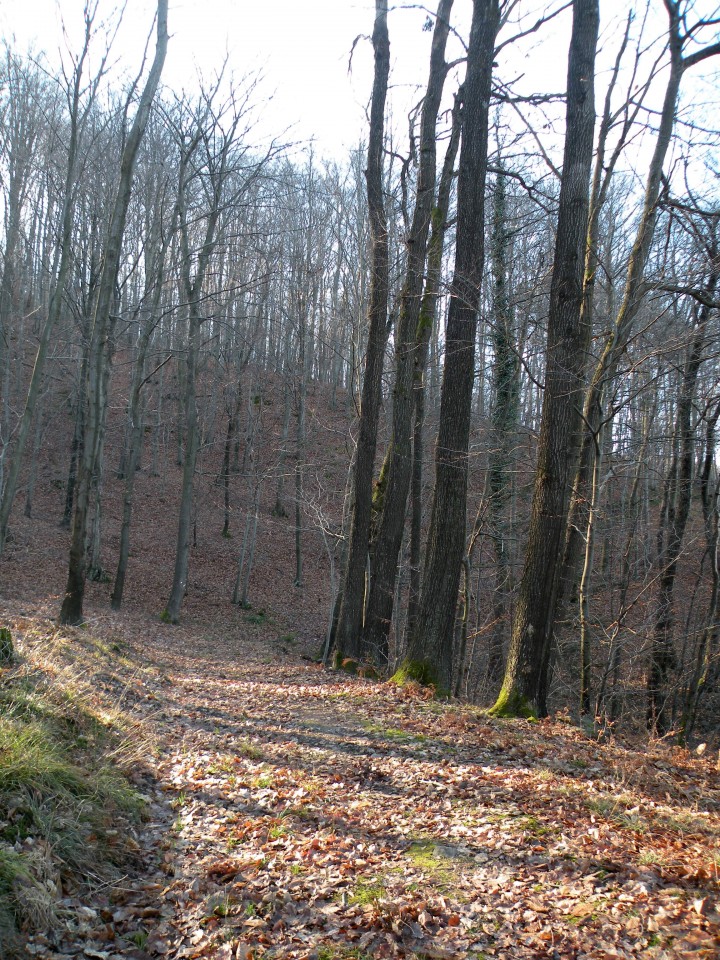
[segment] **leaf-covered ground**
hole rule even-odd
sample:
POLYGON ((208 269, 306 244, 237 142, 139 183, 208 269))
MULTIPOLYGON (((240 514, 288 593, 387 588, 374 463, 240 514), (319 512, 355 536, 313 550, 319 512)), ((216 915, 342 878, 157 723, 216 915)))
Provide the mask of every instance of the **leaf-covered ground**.
POLYGON ((537 958, 720 957, 720 777, 716 755, 691 753, 660 744, 650 748, 597 743, 562 718, 537 724, 487 720, 478 709, 429 701, 421 692, 328 672, 300 656, 291 637, 270 639, 260 622, 228 636, 221 625, 166 627, 149 618, 115 619, 102 615, 89 628, 124 651, 111 671, 104 662, 89 679, 98 693, 141 719, 154 747, 134 770, 135 784, 147 803, 147 821, 135 844, 144 869, 113 884, 96 883, 87 897, 69 890, 60 928, 27 938, 27 952, 41 959, 72 955, 107 960, 126 958, 284 958, 459 957, 537 958))

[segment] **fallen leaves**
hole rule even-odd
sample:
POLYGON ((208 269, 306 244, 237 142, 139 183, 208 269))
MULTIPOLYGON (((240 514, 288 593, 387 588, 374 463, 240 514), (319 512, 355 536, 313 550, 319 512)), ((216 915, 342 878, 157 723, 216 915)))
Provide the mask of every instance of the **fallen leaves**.
POLYGON ((307 960, 359 957, 575 958, 716 957, 719 949, 720 779, 710 758, 664 751, 637 753, 615 744, 597 745, 568 723, 518 724, 490 722, 474 709, 427 702, 419 693, 324 672, 298 658, 268 667, 265 648, 258 641, 219 667, 208 649, 198 650, 190 630, 147 638, 139 656, 156 665, 142 675, 152 697, 136 696, 159 746, 141 781, 150 819, 136 843, 144 872, 115 887, 98 890, 91 902, 75 899, 68 929, 28 942, 29 953, 42 960, 81 954, 93 960, 201 960, 258 960, 262 957, 307 960))

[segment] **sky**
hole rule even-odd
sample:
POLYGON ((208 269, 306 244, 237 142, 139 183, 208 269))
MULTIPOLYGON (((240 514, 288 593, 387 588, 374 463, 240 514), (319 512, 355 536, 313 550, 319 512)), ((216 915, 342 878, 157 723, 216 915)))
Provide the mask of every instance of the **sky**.
MULTIPOLYGON (((374 19, 374 0, 170 0, 169 18, 170 44, 162 82, 176 92, 196 87, 198 70, 210 79, 228 57, 228 70, 239 80, 247 75, 258 76, 258 140, 264 142, 272 136, 298 143, 301 150, 312 140, 319 155, 339 159, 367 136, 366 108, 372 87, 372 50, 369 38, 374 19), (349 55, 357 37, 351 68, 348 72, 349 55)), ((403 153, 407 148, 407 112, 418 100, 427 76, 431 33, 423 30, 427 15, 420 0, 391 0, 389 22, 391 53, 390 126, 403 153)), ((565 84, 570 18, 568 10, 538 33, 503 52, 499 72, 505 79, 518 77, 521 92, 562 92, 565 84)), ((83 0, 1 0, 0 5, 0 31, 6 38, 16 37, 16 47, 23 51, 29 44, 55 58, 62 39, 61 18, 76 49, 82 21, 83 0)), ((118 77, 135 75, 152 22, 156 0, 126 0, 116 47, 118 77)), ((617 0, 601 0, 601 52, 599 58, 598 109, 602 104, 603 84, 621 36, 627 5, 617 0)), ((454 0, 453 21, 466 37, 473 0, 454 0)), ((554 0, 527 0, 518 8, 528 12, 524 26, 530 25, 545 7, 557 5, 554 0)), ((662 35, 666 21, 662 0, 650 0, 653 21, 650 34, 662 35)), ((100 12, 110 20, 117 17, 117 0, 100 0, 100 12)), ((557 154, 562 140, 548 123, 547 132, 540 131, 557 154)), ((717 0, 694 0, 697 13, 715 12, 717 0)), ((447 59, 462 57, 462 45, 451 37, 447 59)), ((717 98, 708 83, 699 86, 696 100, 717 98)), ((457 78, 447 84, 448 91, 457 88, 457 78)), ((434 10, 437 0, 424 0, 434 10)), ((642 160, 636 165, 641 176, 642 160)))
MULTIPOLYGON (((259 95, 266 103, 263 107, 264 123, 278 135, 287 129, 292 140, 315 140, 321 153, 333 153, 357 145, 367 127, 365 112, 372 84, 372 50, 370 42, 374 13, 374 0, 209 0, 170 0, 169 19, 170 44, 162 82, 177 91, 194 87, 198 70, 211 77, 228 55, 228 67, 238 79, 250 74, 261 76, 259 95), (351 71, 347 70, 355 37, 364 36, 355 47, 351 71)), ((15 35, 20 50, 32 43, 52 56, 58 48, 61 35, 59 8, 71 36, 79 37, 83 0, 4 0, 0 7, 0 30, 6 38, 15 35)), ((423 82, 427 69, 431 35, 421 29, 427 15, 418 9, 396 9, 390 16, 391 44, 393 67, 393 103, 403 104, 407 98, 417 99, 415 87, 423 82)), ((128 72, 139 61, 155 8, 151 0, 128 0, 116 48, 128 72)), ((455 0, 461 16, 471 8, 470 0, 455 0)), ((102 0, 100 9, 108 15, 114 6, 102 0)))

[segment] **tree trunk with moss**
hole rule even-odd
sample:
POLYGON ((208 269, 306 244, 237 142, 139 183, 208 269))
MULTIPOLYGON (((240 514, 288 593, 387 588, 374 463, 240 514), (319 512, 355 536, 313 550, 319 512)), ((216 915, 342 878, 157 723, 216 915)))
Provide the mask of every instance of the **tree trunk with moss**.
POLYGON ((447 326, 439 430, 435 454, 436 476, 419 615, 409 640, 405 670, 434 683, 440 691, 448 692, 451 686, 454 624, 466 529, 466 500, 471 407, 473 394, 477 316, 484 264, 484 210, 488 139, 488 119, 494 46, 501 19, 498 0, 475 0, 474 4, 463 96, 462 139, 459 162, 455 269, 450 291, 451 297, 447 326))
POLYGON ((493 626, 489 641, 487 675, 491 683, 498 684, 502 677, 504 636, 510 586, 510 567, 508 559, 507 507, 512 493, 512 477, 511 473, 512 451, 519 414, 520 384, 520 364, 514 328, 514 318, 508 289, 511 249, 507 218, 507 186, 505 174, 501 170, 497 175, 493 193, 491 252, 493 283, 492 337, 494 353, 493 375, 494 397, 491 419, 492 424, 491 445, 488 457, 488 502, 489 522, 495 557, 495 583, 493 593, 493 626))
POLYGON ((395 337, 396 373, 393 394, 393 420, 392 439, 387 460, 382 511, 372 547, 371 577, 363 643, 375 662, 382 666, 387 663, 389 634, 392 615, 399 554, 404 530, 408 494, 412 471, 412 420, 414 405, 413 385, 417 329, 419 322, 428 239, 435 190, 436 168, 436 124, 446 73, 445 52, 453 0, 440 0, 432 43, 429 78, 422 113, 420 135, 420 155, 415 206, 411 225, 406 239, 407 264, 395 337))
POLYGON ((574 469, 577 460, 576 441, 579 435, 581 401, 589 339, 589 322, 582 309, 590 182, 595 117, 594 100, 594 71, 599 19, 598 0, 575 0, 569 59, 565 147, 548 322, 546 376, 536 472, 526 557, 519 591, 503 685, 491 713, 498 715, 544 714, 546 710, 541 683, 542 667, 553 629, 557 583, 574 469))
POLYGON ((440 288, 444 243, 455 164, 460 138, 461 99, 457 95, 453 109, 451 133, 438 185, 437 200, 431 216, 431 231, 428 245, 427 274, 417 329, 413 378, 414 398, 413 455, 411 490, 409 565, 410 581, 407 620, 407 636, 412 636, 418 622, 421 587, 421 555, 422 539, 424 454, 425 382, 430 341, 437 316, 437 305, 440 288))
POLYGON ((372 485, 381 397, 381 381, 388 333, 387 320, 388 290, 388 245, 387 224, 383 196, 384 114, 389 74, 390 52, 387 24, 388 0, 376 0, 373 39, 375 68, 371 107, 366 179, 371 230, 371 283, 368 316, 369 328, 362 393, 358 445, 355 461, 353 501, 350 535, 340 609, 335 634, 335 647, 340 659, 347 657, 358 658, 362 653, 361 636, 363 624, 366 567, 370 537, 372 485))

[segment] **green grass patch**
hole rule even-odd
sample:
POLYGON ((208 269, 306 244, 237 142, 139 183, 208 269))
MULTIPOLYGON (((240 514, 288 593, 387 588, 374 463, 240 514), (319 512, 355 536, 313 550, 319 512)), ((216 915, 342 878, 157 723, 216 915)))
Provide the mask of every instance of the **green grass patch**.
POLYGON ((428 739, 426 735, 405 730, 399 728, 389 727, 379 723, 369 721, 365 721, 362 725, 364 730, 368 733, 376 735, 395 742, 423 742, 428 739))
POLYGON ((371 960, 371 956, 359 948, 339 945, 319 946, 317 953, 317 960, 371 960))
POLYGON ((282 811, 280 815, 283 818, 290 818, 302 821, 310 821, 316 818, 316 813, 310 804, 300 804, 300 805, 289 807, 282 811))
POLYGON ((523 815, 516 821, 524 832, 535 838, 540 838, 555 834, 559 831, 557 827, 548 825, 543 823, 534 816, 530 815, 523 815))
POLYGON ((381 880, 375 879, 371 881, 360 879, 356 884, 349 899, 350 904, 362 906, 376 906, 383 899, 387 897, 387 889, 385 885, 381 880))
MULTIPOLYGON (((269 622, 269 616, 267 612, 264 608, 260 608, 257 610, 253 610, 252 612, 248 612, 245 617, 246 622, 250 624, 259 626, 264 625, 269 622)), ((252 608, 246 608, 249 610, 252 608)))
MULTIPOLYGON (((144 747, 132 743, 126 732, 138 733, 118 703, 109 702, 92 682, 101 659, 104 678, 124 655, 122 648, 113 651, 113 645, 37 632, 26 638, 12 667, 0 676, 0 956, 20 956, 16 932, 49 931, 61 921, 58 904, 63 899, 60 884, 66 879, 80 887, 88 880, 110 882, 125 872, 133 853, 132 826, 140 817, 144 803, 116 764, 124 757, 131 762, 144 747)), ((124 679, 115 685, 123 691, 124 679)))
POLYGON ((235 745, 235 749, 238 755, 250 760, 260 760, 263 755, 262 750, 254 744, 246 740, 240 740, 235 745))
POLYGON ((637 810, 636 805, 630 806, 628 805, 635 802, 622 796, 615 797, 608 795, 601 795, 586 800, 586 805, 589 811, 599 817, 611 822, 620 828, 638 833, 646 833, 651 827, 650 821, 637 810))
POLYGON ((262 773, 253 779, 251 783, 252 788, 257 789, 268 789, 274 786, 274 780, 271 773, 262 773))
POLYGON ((473 860, 465 853, 450 843, 443 843, 431 838, 420 838, 412 842, 404 852, 405 857, 441 892, 446 893, 455 892, 458 872, 473 866, 473 860))

